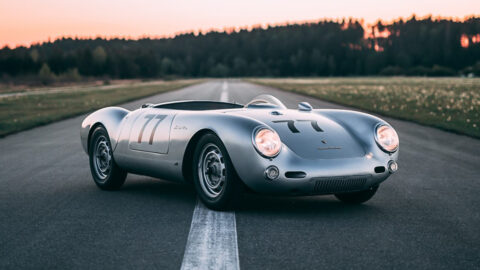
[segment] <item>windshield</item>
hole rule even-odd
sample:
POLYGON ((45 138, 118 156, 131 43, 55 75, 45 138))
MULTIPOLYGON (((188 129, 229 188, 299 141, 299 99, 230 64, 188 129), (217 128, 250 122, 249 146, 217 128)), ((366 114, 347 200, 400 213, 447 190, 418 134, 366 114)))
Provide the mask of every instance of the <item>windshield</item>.
POLYGON ((280 100, 275 97, 271 95, 265 94, 254 97, 250 102, 245 105, 245 108, 270 108, 274 107, 282 109, 286 109, 286 107, 280 100))

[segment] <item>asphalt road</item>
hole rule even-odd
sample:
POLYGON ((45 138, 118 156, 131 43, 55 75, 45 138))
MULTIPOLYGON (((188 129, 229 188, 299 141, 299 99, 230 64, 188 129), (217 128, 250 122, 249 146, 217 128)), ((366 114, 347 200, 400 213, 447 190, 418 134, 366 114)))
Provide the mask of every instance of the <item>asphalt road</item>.
MULTIPOLYGON (((480 141, 467 137, 407 122, 385 118, 397 129, 401 141, 399 171, 383 183, 373 199, 361 206, 347 206, 331 196, 299 197, 266 197, 250 194, 244 196, 243 204, 236 212, 236 227, 240 268, 247 269, 480 269, 480 141)), ((85 115, 23 132, 0 139, 0 269, 49 268, 74 269, 179 269, 182 263, 196 200, 194 189, 190 185, 174 183, 137 175, 129 175, 126 184, 120 191, 108 192, 99 190, 92 181, 88 166, 88 159, 81 147, 79 136, 80 124, 85 115)), ((237 81, 228 81, 228 100, 244 103, 260 93, 272 93, 292 109, 300 101, 308 101, 316 108, 344 108, 337 105, 298 95, 237 81)), ((159 95, 123 105, 126 109, 134 109, 147 102, 152 103, 185 99, 219 100, 224 81, 212 81, 206 83, 159 95)))

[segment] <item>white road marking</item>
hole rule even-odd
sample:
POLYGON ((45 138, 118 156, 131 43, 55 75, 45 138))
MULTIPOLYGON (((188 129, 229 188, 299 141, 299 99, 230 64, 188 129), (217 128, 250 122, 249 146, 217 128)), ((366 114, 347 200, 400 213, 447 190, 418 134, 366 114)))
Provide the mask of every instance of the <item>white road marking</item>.
POLYGON ((181 268, 182 270, 199 269, 232 269, 236 270, 240 269, 239 262, 235 213, 233 212, 220 212, 210 210, 199 201, 198 201, 193 214, 191 226, 188 238, 185 252, 181 268))
POLYGON ((220 97, 220 101, 224 102, 228 102, 229 97, 228 92, 228 85, 227 81, 224 81, 222 87, 222 91, 220 97))
MULTIPOLYGON (((220 212, 210 210, 198 200, 194 211, 186 247, 181 267, 182 270, 199 269, 229 269, 240 270, 239 260, 237 238, 235 212, 220 212)), ((224 81, 219 101, 228 102, 228 83, 224 81)))

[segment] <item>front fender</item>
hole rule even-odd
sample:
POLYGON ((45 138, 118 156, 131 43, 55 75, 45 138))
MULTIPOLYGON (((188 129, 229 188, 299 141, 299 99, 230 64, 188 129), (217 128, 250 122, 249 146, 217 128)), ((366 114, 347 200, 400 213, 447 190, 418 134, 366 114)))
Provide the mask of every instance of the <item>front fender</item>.
POLYGON ((103 125, 107 131, 111 141, 112 149, 116 147, 120 133, 121 128, 121 124, 126 115, 131 111, 118 107, 107 107, 96 111, 87 116, 82 123, 81 128, 80 134, 82 145, 84 150, 88 155, 88 141, 92 127, 97 126, 95 125, 99 124, 103 125))
POLYGON ((379 148, 375 140, 374 134, 375 132, 375 128, 379 123, 391 126, 391 125, 381 118, 368 114, 360 112, 344 110, 326 109, 318 109, 313 111, 340 124, 360 143, 367 153, 369 152, 376 156, 390 156, 391 159, 396 160, 398 159, 398 150, 394 153, 390 154, 385 152, 379 148))
POLYGON ((252 143, 252 132, 257 126, 266 125, 260 121, 247 117, 224 113, 183 113, 176 116, 172 125, 169 154, 171 159, 183 162, 186 155, 193 155, 193 153, 187 153, 187 151, 192 151, 192 149, 187 149, 187 143, 199 132, 206 131, 210 131, 216 134, 222 141, 232 161, 234 167, 242 180, 246 178, 244 174, 248 174, 250 164, 258 158, 262 159, 255 149, 252 143))

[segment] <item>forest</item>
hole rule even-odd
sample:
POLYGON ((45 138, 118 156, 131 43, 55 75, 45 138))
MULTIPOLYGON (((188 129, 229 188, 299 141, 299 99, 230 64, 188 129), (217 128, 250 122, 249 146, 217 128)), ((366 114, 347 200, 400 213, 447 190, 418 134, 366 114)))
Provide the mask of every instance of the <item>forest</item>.
POLYGON ((17 79, 37 79, 46 84, 54 80, 77 80, 83 77, 106 78, 165 78, 188 77, 262 77, 399 75, 412 76, 480 76, 480 17, 471 17, 460 21, 446 18, 417 18, 413 16, 407 19, 400 19, 388 23, 379 21, 372 26, 364 26, 359 19, 327 20, 307 23, 240 29, 236 31, 214 31, 196 34, 192 32, 178 35, 172 38, 130 40, 121 38, 108 39, 100 38, 85 39, 71 38, 61 38, 54 41, 35 44, 29 47, 5 48, 0 49, 0 79, 5 81, 17 79))

